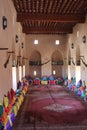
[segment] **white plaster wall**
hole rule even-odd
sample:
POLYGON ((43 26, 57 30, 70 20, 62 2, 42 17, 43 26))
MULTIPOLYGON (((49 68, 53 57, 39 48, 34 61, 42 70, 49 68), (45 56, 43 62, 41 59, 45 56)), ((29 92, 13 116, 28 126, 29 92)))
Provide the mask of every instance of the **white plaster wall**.
MULTIPOLYGON (((68 48, 70 48, 71 52, 71 57, 73 57, 75 63, 76 61, 76 48, 79 44, 80 50, 80 55, 85 57, 86 62, 87 64, 87 40, 86 41, 85 45, 82 41, 82 37, 85 35, 87 39, 87 36, 87 15, 86 18, 85 23, 81 24, 77 24, 73 29, 73 34, 69 34, 68 37, 68 48), (71 44, 74 43, 74 49, 71 48, 71 44)), ((82 62, 81 63, 81 79, 86 81, 87 83, 87 67, 84 66, 82 62)), ((72 67, 71 72, 71 77, 75 77, 76 74, 75 69, 76 66, 71 65, 71 69, 72 67)))
MULTIPOLYGON (((15 51, 15 61, 16 59, 19 54, 19 48, 21 52, 21 56, 24 55, 26 55, 25 50, 25 46, 24 49, 21 49, 21 42, 24 42, 25 44, 25 34, 22 33, 22 28, 20 24, 16 22, 16 13, 15 9, 11 0, 0 0, 0 48, 8 48, 8 51, 15 51), (7 28, 4 30, 3 31, 2 24, 2 16, 5 16, 7 19, 7 28), (16 33, 19 37, 19 41, 17 44, 15 41, 15 37, 16 33)), ((0 102, 4 101, 3 100, 3 95, 8 93, 6 92, 9 91, 12 86, 12 54, 9 61, 9 65, 8 63, 7 68, 4 68, 4 63, 6 62, 7 58, 7 52, 6 50, 2 51, 0 49, 0 102)), ((17 76, 18 78, 18 75, 17 76)))
MULTIPOLYGON (((51 57, 54 51, 57 50, 61 52, 63 58, 66 57, 66 48, 65 50, 67 42, 67 37, 63 35, 27 35, 26 38, 26 50, 27 54, 26 54, 28 58, 29 60, 29 58, 34 50, 35 50, 39 51, 41 55, 41 59, 42 63, 43 63, 48 60, 52 58, 51 57), (34 40, 37 39, 38 39, 39 43, 38 45, 34 45, 34 40), (59 45, 55 45, 55 40, 60 40, 60 44, 59 45)), ((50 62, 47 64, 43 65, 41 69, 42 73, 41 75, 46 75, 48 76, 53 73, 50 71, 52 71, 51 66, 51 62, 50 62)), ((27 69, 29 73, 29 64, 27 64, 27 69)), ((63 73, 64 75, 64 70, 63 73)))

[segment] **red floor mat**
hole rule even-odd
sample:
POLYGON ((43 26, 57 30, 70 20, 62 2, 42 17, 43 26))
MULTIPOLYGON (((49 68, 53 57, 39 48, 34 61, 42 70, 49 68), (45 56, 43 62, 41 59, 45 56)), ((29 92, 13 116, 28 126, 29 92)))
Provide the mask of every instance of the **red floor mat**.
POLYGON ((81 99, 71 92, 66 88, 61 86, 32 86, 29 90, 25 98, 25 100, 20 110, 13 126, 13 130, 23 130, 21 129, 30 130, 51 130, 49 129, 56 130, 66 130, 64 129, 71 130, 83 130, 80 128, 84 128, 82 129, 87 130, 87 104, 81 99))

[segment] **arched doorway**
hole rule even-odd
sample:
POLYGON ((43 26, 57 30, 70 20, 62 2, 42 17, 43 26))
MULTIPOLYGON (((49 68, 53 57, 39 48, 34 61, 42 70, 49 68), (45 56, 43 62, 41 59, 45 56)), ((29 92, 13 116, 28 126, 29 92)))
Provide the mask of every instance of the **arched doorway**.
POLYGON ((80 59, 80 50, 79 45, 77 45, 76 52, 76 85, 77 83, 81 78, 81 72, 80 59))
POLYGON ((57 50, 53 52, 52 57, 52 61, 51 59, 52 63, 52 74, 56 77, 62 77, 63 71, 63 58, 61 53, 57 50))
POLYGON ((41 75, 41 55, 39 51, 35 50, 31 53, 31 55, 29 59, 29 64, 30 70, 29 75, 35 78, 35 77, 39 77, 40 79, 41 75))

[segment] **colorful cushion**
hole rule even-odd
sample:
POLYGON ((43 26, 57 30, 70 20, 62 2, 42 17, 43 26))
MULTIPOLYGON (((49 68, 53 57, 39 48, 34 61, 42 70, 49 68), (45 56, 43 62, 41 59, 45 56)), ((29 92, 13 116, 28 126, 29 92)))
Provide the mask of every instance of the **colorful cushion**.
POLYGON ((11 93, 8 91, 7 96, 9 100, 9 103, 11 103, 12 99, 11 93))
POLYGON ((4 130, 4 127, 1 121, 0 122, 0 130, 4 130))
POLYGON ((11 87, 11 90, 10 90, 12 98, 15 96, 15 92, 11 87))
POLYGON ((0 117, 3 115, 4 109, 3 105, 1 103, 0 105, 0 117))
POLYGON ((49 80, 54 80, 54 77, 51 75, 49 78, 49 80))
POLYGON ((9 100, 7 96, 5 94, 3 98, 3 103, 4 107, 8 107, 9 103, 9 100))
POLYGON ((47 85, 48 83, 48 81, 44 80, 42 80, 41 83, 43 85, 47 85))
POLYGON ((80 79, 79 82, 78 81, 77 86, 78 88, 82 86, 82 81, 80 79))
POLYGON ((47 81, 47 77, 45 76, 43 76, 42 79, 43 81, 47 81))

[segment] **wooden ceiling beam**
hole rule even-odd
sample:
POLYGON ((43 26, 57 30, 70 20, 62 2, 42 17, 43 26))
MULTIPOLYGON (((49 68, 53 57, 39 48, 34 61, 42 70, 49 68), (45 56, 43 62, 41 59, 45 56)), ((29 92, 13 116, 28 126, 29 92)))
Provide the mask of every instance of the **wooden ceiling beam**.
POLYGON ((39 34, 46 33, 56 33, 54 34, 59 33, 72 33, 72 29, 68 29, 56 28, 47 28, 39 27, 31 28, 27 27, 23 27, 23 33, 29 34, 36 33, 41 33, 39 34))
POLYGON ((17 16, 17 21, 19 22, 23 22, 27 20, 29 21, 34 20, 39 21, 37 20, 41 21, 45 20, 43 21, 54 22, 71 22, 80 23, 84 23, 85 21, 85 16, 83 15, 72 14, 70 15, 62 15, 48 14, 36 14, 22 13, 18 13, 17 16))

